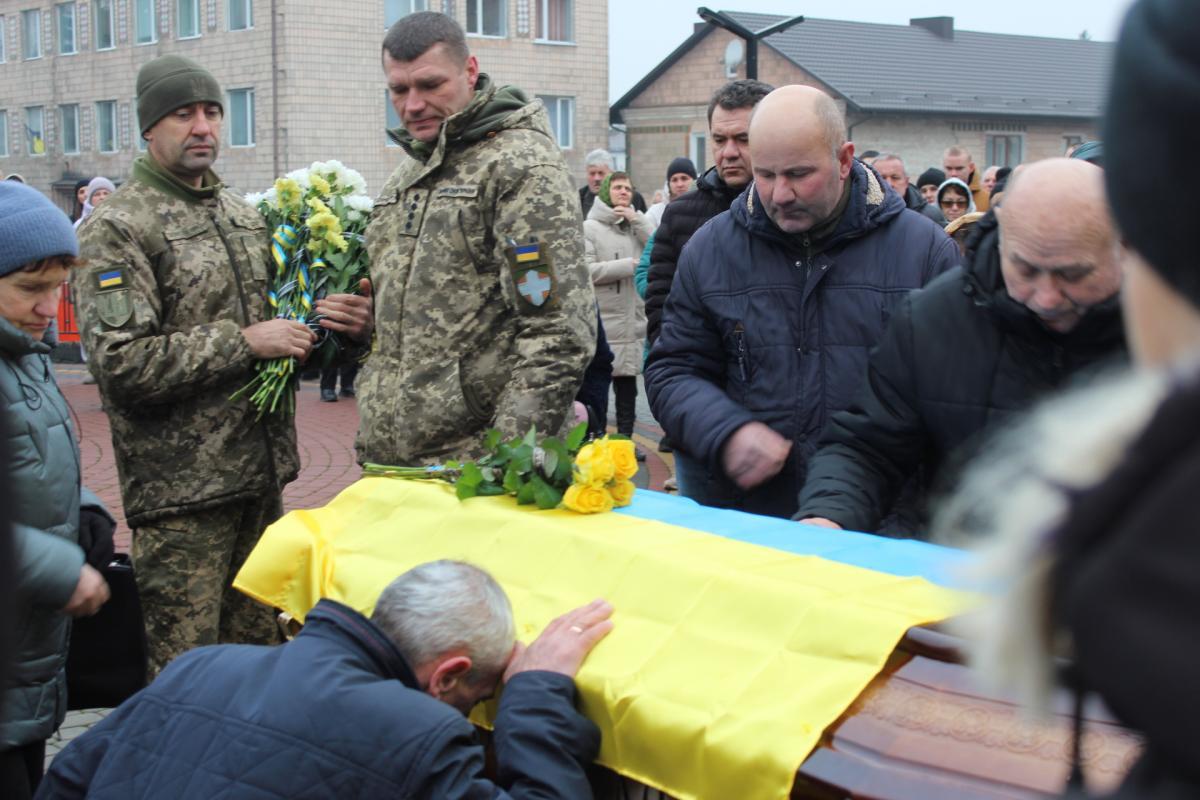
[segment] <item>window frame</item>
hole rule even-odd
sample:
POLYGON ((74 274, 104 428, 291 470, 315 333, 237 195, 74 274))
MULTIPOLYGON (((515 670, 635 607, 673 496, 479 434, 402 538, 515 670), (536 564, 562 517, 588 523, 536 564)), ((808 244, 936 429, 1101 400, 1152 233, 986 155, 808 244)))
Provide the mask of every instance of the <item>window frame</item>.
POLYGON ((93 38, 94 47, 97 52, 105 52, 116 49, 117 45, 116 5, 115 0, 93 0, 92 4, 91 25, 95 34, 93 38), (102 28, 99 22, 100 16, 99 10, 102 3, 107 5, 109 9, 108 16, 109 23, 108 28, 109 42, 108 46, 101 46, 100 39, 102 28))
POLYGON ((536 33, 534 40, 536 44, 565 45, 575 45, 575 0, 533 0, 537 6, 535 17, 536 33), (569 38, 563 39, 549 38, 543 24, 548 18, 548 9, 550 4, 556 2, 564 4, 567 8, 565 13, 568 19, 569 38))
POLYGON ((689 149, 692 162, 696 166, 697 174, 702 174, 707 168, 710 156, 709 149, 710 144, 709 139, 709 133, 706 131, 692 131, 689 135, 689 149))
POLYGON ((256 147, 255 104, 255 91, 253 87, 228 89, 226 100, 228 111, 227 119, 228 123, 228 141, 231 148, 243 149, 256 147), (235 133, 237 126, 235 117, 236 107, 234 99, 236 94, 247 98, 246 108, 248 125, 248 141, 238 144, 235 140, 235 133))
POLYGON ((25 9, 21 11, 21 22, 22 60, 36 60, 43 57, 42 46, 42 16, 40 7, 33 9, 25 9), (29 48, 28 25, 26 19, 36 19, 37 34, 35 39, 36 47, 36 54, 29 55, 29 48))
POLYGON ((4 15, 0 15, 0 64, 7 63, 6 38, 6 33, 7 17, 4 15))
POLYGON ((550 119, 550 126, 556 142, 562 151, 573 150, 575 146, 574 136, 576 128, 575 116, 576 106, 576 97, 568 95, 550 95, 538 94, 537 96, 546 107, 547 115, 550 119), (568 110, 569 124, 569 141, 565 145, 561 140, 561 130, 562 110, 565 103, 568 110), (550 110, 550 100, 556 105, 552 115, 550 110))
POLYGON ((47 153, 47 146, 45 116, 45 107, 40 105, 24 107, 25 117, 25 125, 27 148, 26 154, 30 157, 44 157, 47 153), (30 124, 30 112, 35 111, 40 115, 40 127, 39 131, 42 144, 42 152, 38 153, 34 151, 33 137, 31 135, 33 128, 30 124))
POLYGON ((7 117, 8 113, 8 109, 0 109, 0 158, 5 158, 9 157, 10 153, 8 141, 8 121, 7 117))
POLYGON ((131 0, 132 14, 133 42, 134 46, 144 46, 158 43, 159 39, 158 8, 157 0, 131 0), (144 41, 141 38, 142 32, 139 22, 139 13, 142 3, 148 3, 150 14, 150 38, 144 41))
POLYGON ((202 37, 202 29, 201 6, 200 0, 175 0, 175 21, 176 39, 181 40, 188 40, 202 37), (195 32, 187 35, 183 35, 183 26, 182 22, 184 18, 183 10, 184 4, 189 4, 194 12, 191 16, 195 26, 195 32))
POLYGON ((1025 143, 1025 135, 1019 132, 1005 131, 998 131, 985 133, 985 157, 987 165, 993 165, 1014 167, 1022 163, 1024 159, 1025 143), (996 142, 1001 139, 1006 140, 1005 152, 1011 151, 1011 143, 1016 142, 1016 156, 1015 163, 1009 164, 1009 158, 1005 158, 1003 162, 996 158, 996 142))
POLYGON ((384 88, 385 112, 385 120, 384 133, 385 145, 388 147, 400 147, 386 132, 394 128, 403 128, 403 123, 392 102, 390 89, 384 88), (393 119, 394 119, 396 124, 392 125, 393 119))
POLYGON ((227 0, 226 5, 226 29, 231 32, 235 32, 254 30, 253 0, 227 0), (237 28, 233 27, 233 23, 232 16, 235 5, 241 5, 245 12, 246 26, 237 28))
POLYGON ((385 0, 384 5, 384 26, 385 30, 390 29, 391 25, 400 19, 417 12, 422 11, 428 11, 429 4, 428 0, 396 0, 408 3, 410 10, 397 16, 389 21, 388 4, 389 0, 385 0), (413 6, 418 4, 422 6, 421 8, 413 8, 413 6))
POLYGON ((76 155, 81 153, 79 113, 80 108, 79 104, 64 104, 59 106, 60 143, 62 154, 67 155, 76 155), (72 109, 74 113, 72 126, 67 124, 66 115, 67 109, 72 109), (68 131, 73 131, 74 149, 68 149, 68 131))
POLYGON ((57 54, 62 55, 73 55, 79 53, 78 40, 78 16, 75 2, 60 2, 55 4, 55 25, 57 37, 57 54), (70 49, 64 49, 63 44, 62 26, 63 12, 69 10, 71 22, 71 40, 70 49))
POLYGON ((491 2, 499 3, 500 9, 500 33, 494 33, 476 32, 469 29, 468 24, 464 24, 464 30, 467 36, 479 38, 504 39, 508 38, 508 0, 465 0, 467 11, 466 19, 469 24, 471 7, 475 7, 481 29, 482 25, 484 4, 491 2))
POLYGON ((96 152, 103 154, 120 153, 119 133, 117 115, 118 110, 116 100, 101 100, 95 102, 96 152), (101 109, 105 107, 111 108, 111 136, 113 144, 113 149, 105 150, 102 145, 103 141, 102 131, 103 129, 101 109))

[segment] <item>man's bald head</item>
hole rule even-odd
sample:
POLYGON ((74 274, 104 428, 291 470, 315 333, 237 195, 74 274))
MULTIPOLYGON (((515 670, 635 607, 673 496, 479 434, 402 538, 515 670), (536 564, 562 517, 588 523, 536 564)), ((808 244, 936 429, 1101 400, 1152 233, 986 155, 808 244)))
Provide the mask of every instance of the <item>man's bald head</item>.
POLYGON ((1008 179, 1003 206, 995 211, 1000 224, 1001 268, 1008 293, 1038 316, 1046 326, 1061 333, 1072 329, 1091 306, 1115 296, 1122 284, 1116 233, 1107 206, 1102 169, 1086 162, 1061 157, 1025 165, 1008 179))
POLYGON ((750 125, 750 151, 757 194, 768 214, 784 232, 803 233, 828 220, 837 206, 853 164, 853 144, 845 141, 845 121, 835 102, 825 93, 807 86, 791 85, 774 90, 756 106, 750 125))

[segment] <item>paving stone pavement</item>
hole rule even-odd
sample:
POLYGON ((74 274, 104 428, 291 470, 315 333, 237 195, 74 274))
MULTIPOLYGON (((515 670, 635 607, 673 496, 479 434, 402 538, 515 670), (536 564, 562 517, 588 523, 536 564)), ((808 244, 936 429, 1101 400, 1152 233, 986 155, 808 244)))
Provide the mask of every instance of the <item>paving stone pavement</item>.
MULTIPOLYGON (((357 402, 352 398, 341 398, 335 403, 320 403, 318 382, 305 380, 301 385, 297 399, 298 444, 301 461, 300 475, 284 492, 284 510, 318 507, 326 504, 340 491, 359 478, 360 470, 355 461, 353 445, 358 423, 357 402)), ((119 522, 115 540, 118 551, 128 552, 131 542, 121 503, 118 477, 113 454, 110 428, 95 385, 84 383, 87 372, 82 365, 56 364, 56 378, 69 404, 80 441, 81 465, 85 485, 99 496, 119 522)), ((644 388, 640 378, 634 441, 648 456, 634 482, 641 488, 661 490, 665 480, 673 475, 673 455, 657 453, 657 444, 663 433, 650 413, 644 388)), ((109 712, 105 708, 70 712, 59 732, 47 742, 46 764, 73 739, 88 729, 109 712)), ((615 406, 615 399, 610 396, 610 412, 615 406)), ((610 430, 615 421, 610 413, 610 430)))

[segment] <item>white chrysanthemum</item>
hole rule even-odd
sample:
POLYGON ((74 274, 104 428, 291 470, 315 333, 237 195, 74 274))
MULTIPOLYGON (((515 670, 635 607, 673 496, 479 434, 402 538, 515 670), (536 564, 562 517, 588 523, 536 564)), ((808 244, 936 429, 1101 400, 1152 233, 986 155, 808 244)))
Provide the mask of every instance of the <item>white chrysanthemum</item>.
POLYGON ((246 193, 243 198, 245 202, 254 207, 257 208, 260 202, 265 199, 265 192, 258 193, 246 193))
POLYGON ((363 194, 354 194, 344 198, 343 201, 346 207, 355 211, 366 213, 372 212, 373 206, 373 200, 370 196, 363 194))

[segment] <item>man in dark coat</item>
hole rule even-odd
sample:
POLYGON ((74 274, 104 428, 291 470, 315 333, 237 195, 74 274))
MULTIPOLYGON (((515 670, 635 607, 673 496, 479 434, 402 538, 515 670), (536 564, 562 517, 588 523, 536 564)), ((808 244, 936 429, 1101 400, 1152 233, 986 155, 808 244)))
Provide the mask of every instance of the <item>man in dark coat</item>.
POLYGON ((674 445, 697 461, 705 472, 679 471, 681 493, 702 503, 780 516, 793 514, 805 464, 829 415, 846 407, 866 369, 867 353, 882 333, 890 312, 907 293, 957 264, 956 246, 935 223, 905 208, 902 199, 853 157, 854 145, 845 140, 845 120, 829 96, 810 87, 790 86, 773 91, 755 110, 749 134, 754 180, 726 212, 709 221, 686 246, 666 305, 661 333, 649 357, 645 380, 652 409, 674 445))
POLYGON ((876 171, 896 192, 905 202, 907 208, 922 214, 943 227, 948 223, 937 205, 927 202, 922 194, 909 180, 904 163, 900 156, 888 153, 877 157, 872 165, 876 171))
POLYGON ((58 754, 37 796, 41 799, 86 797, 138 800, 253 796, 257 798, 563 798, 592 797, 584 769, 599 752, 597 727, 575 711, 575 673, 590 650, 611 628, 612 607, 600 600, 556 618, 528 649, 514 644, 514 624, 507 596, 487 573, 463 562, 441 561, 417 566, 385 587, 370 619, 337 602, 322 599, 308 615, 297 639, 281 646, 222 645, 195 649, 172 662, 151 684, 58 754), (496 784, 486 776, 484 754, 465 713, 495 692, 502 678, 506 684, 495 721, 496 784))
POLYGON ((952 482, 941 471, 949 456, 1080 373, 1126 357, 1118 298, 1122 277, 1115 234, 1107 211, 1101 169, 1083 162, 1052 158, 1026 167, 1019 182, 1011 182, 1004 206, 981 220, 969 262, 905 299, 891 319, 886 333, 873 354, 853 405, 833 417, 812 460, 799 501, 798 520, 861 531, 875 531, 888 514, 899 489, 919 469, 937 485, 952 482))
POLYGON ((683 248, 698 229, 711 218, 729 209, 732 202, 752 180, 749 146, 749 120, 755 106, 774 88, 757 80, 735 80, 719 88, 710 100, 707 115, 714 165, 697 179, 694 190, 669 203, 655 232, 645 295, 648 341, 652 347, 659 334, 663 306, 669 293, 683 248))

